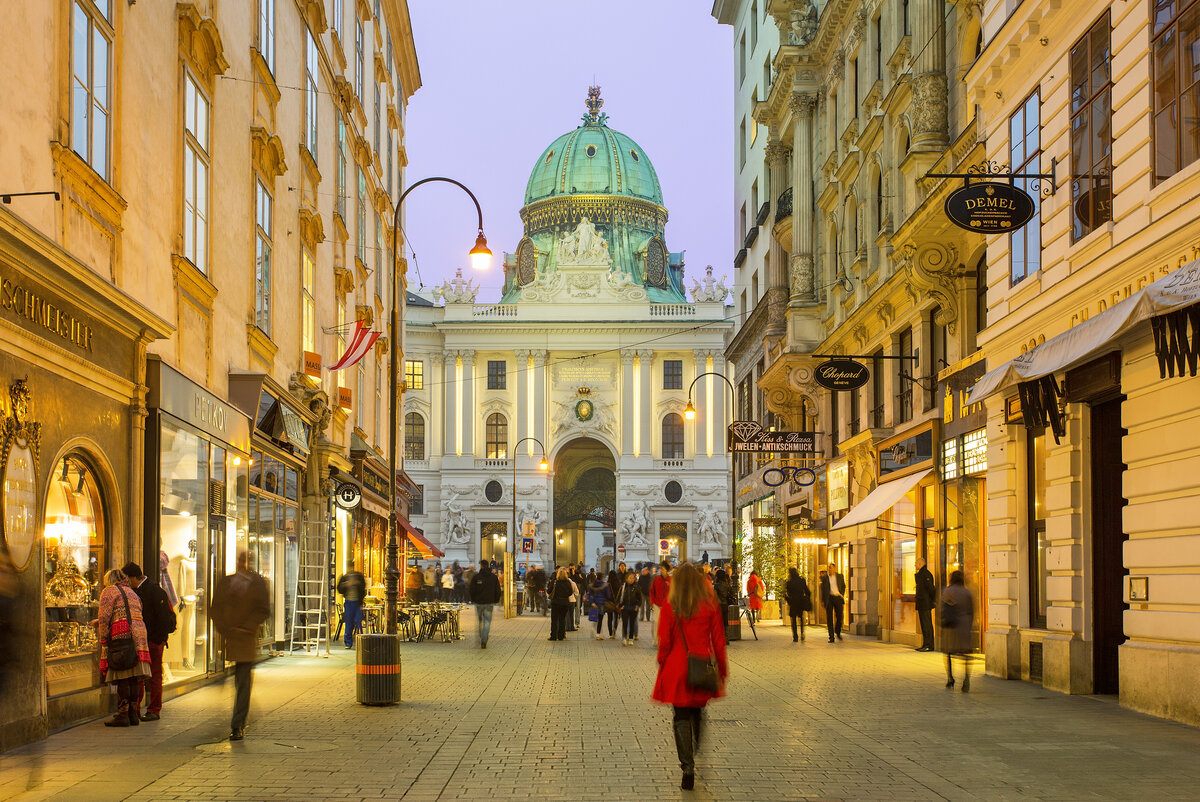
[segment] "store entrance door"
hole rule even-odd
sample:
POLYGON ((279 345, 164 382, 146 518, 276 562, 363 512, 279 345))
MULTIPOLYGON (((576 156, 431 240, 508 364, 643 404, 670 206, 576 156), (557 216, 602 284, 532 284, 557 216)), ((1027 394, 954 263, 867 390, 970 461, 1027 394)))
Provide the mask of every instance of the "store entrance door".
MULTIPOLYGON (((226 571, 225 547, 226 533, 226 519, 224 515, 210 513, 208 531, 208 552, 209 562, 208 575, 211 579, 211 585, 214 589, 226 574, 232 572, 226 571)), ((223 646, 215 636, 212 622, 206 616, 202 625, 198 623, 198 627, 205 627, 206 654, 208 671, 220 671, 224 666, 223 646)))
POLYGON ((1123 544, 1127 538, 1123 530, 1123 478, 1121 408, 1122 398, 1118 397, 1091 406, 1091 488, 1094 679, 1093 692, 1099 694, 1116 694, 1119 690, 1119 646, 1126 640, 1123 630, 1123 612, 1129 607, 1124 602, 1124 578, 1127 572, 1123 564, 1123 544))

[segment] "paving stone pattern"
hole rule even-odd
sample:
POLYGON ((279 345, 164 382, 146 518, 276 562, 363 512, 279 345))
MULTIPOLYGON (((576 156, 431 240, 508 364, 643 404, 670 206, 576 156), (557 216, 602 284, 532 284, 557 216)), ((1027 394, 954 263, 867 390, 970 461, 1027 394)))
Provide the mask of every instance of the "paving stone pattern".
POLYGON ((1005 799, 1200 799, 1200 731, 1122 709, 1112 701, 1060 695, 1030 684, 975 676, 970 694, 945 689, 941 657, 853 636, 831 646, 820 630, 798 645, 781 626, 761 625, 760 639, 732 643, 729 697, 710 705, 695 792, 680 792, 668 709, 648 700, 656 667, 648 628, 635 648, 623 648, 619 639, 596 642, 587 629, 548 643, 548 618, 528 615, 509 621, 496 618, 487 651, 470 638, 462 642, 406 644, 403 654, 404 702, 392 708, 369 708, 356 704, 352 653, 337 647, 330 658, 292 657, 275 659, 258 667, 246 741, 227 743, 232 679, 166 703, 162 720, 131 729, 105 729, 98 720, 55 735, 45 741, 0 756, 0 799, 109 800, 377 800, 578 800, 1005 799))

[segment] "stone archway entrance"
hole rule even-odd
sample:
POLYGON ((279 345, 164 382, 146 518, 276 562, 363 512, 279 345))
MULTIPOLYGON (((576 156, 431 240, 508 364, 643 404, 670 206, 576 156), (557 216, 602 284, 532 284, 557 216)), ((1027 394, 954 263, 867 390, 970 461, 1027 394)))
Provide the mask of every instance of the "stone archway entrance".
POLYGON ((615 460, 610 450, 599 441, 589 438, 581 438, 566 445, 557 455, 554 462, 554 564, 559 565, 582 562, 589 567, 606 568, 613 555, 616 496, 615 460))

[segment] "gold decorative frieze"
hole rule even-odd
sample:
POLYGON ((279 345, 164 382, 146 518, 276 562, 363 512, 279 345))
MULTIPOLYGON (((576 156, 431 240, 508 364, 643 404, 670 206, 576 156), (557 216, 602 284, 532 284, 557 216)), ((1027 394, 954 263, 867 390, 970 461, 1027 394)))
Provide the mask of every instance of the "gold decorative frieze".
POLYGON ((661 234, 665 228, 668 216, 665 208, 658 204, 640 199, 602 194, 580 194, 552 197, 537 201, 521 209, 521 213, 526 235, 539 231, 565 225, 577 225, 585 217, 593 221, 608 224, 628 224, 661 234))

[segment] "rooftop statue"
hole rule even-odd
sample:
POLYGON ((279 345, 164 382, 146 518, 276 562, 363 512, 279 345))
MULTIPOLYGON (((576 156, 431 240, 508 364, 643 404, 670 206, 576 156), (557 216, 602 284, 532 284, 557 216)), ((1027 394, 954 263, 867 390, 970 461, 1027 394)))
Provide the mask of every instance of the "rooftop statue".
POLYGON ((458 268, 454 279, 445 281, 433 291, 433 297, 442 299, 448 304, 460 303, 465 304, 474 304, 479 288, 475 282, 465 279, 462 274, 462 269, 458 268))
POLYGON ((612 261, 607 242, 585 215, 580 221, 574 232, 569 232, 562 235, 558 248, 558 264, 589 265, 611 265, 612 261))
POLYGON ((723 303, 730 291, 724 283, 724 275, 719 281, 713 278, 713 268, 710 264, 706 269, 706 275, 703 282, 693 281, 692 292, 693 302, 700 303, 723 303))

